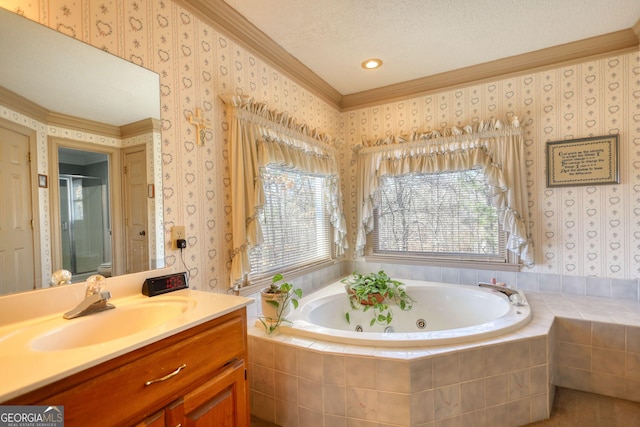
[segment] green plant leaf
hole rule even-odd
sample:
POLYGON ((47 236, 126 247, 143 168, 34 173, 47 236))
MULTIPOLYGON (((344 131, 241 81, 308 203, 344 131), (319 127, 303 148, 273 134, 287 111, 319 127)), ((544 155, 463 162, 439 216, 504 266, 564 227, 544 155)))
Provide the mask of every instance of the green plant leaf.
POLYGON ((346 314, 345 312, 345 316, 348 324, 350 324, 350 315, 348 311, 346 314))
POLYGON ((280 305, 278 301, 274 300, 267 300, 266 303, 272 306, 277 309, 278 309, 279 305, 280 305))
POLYGON ((298 308, 298 304, 299 304, 298 300, 294 299, 291 299, 291 302, 295 310, 296 309, 298 308))

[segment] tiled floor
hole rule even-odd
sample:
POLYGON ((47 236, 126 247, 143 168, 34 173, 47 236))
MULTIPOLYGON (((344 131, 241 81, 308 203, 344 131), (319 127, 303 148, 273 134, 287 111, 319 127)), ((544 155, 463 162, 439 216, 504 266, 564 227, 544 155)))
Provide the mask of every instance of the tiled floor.
MULTIPOLYGON (((526 427, 619 427, 640 426, 640 403, 573 390, 557 388, 551 418, 537 423, 530 424, 526 427)), ((251 427, 278 427, 273 424, 252 417, 251 427)))
POLYGON ((528 427, 545 427, 549 426, 558 427, 619 427, 640 426, 640 403, 589 393, 557 387, 552 413, 550 419, 529 425, 528 427))

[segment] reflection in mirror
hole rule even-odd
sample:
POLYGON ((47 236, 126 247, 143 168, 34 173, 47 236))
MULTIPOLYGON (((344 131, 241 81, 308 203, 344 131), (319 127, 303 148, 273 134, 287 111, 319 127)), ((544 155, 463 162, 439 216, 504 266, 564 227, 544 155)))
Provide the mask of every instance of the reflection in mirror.
POLYGON ((109 163, 107 154, 58 147, 60 215, 62 267, 73 274, 72 282, 83 281, 92 274, 99 273, 106 277, 111 276, 111 226, 109 202, 109 163))
MULTIPOLYGON (((90 267, 108 272, 110 261, 112 274, 124 274, 127 270, 128 251, 122 198, 123 188, 122 169, 113 167, 114 157, 120 162, 123 151, 132 147, 143 147, 146 167, 142 188, 152 185, 158 191, 162 189, 159 78, 157 74, 6 10, 0 7, 0 57, 8 59, 0 69, 0 128, 8 128, 20 139, 21 149, 31 160, 22 175, 22 188, 13 194, 20 197, 11 203, 21 208, 23 222, 14 227, 22 230, 33 229, 26 238, 16 238, 33 243, 30 250, 15 249, 9 258, 4 248, 0 246, 0 294, 48 287, 51 273, 75 259, 77 274, 90 267), (101 186, 91 185, 89 179, 74 182, 74 176, 95 177, 95 172, 58 171, 58 163, 53 161, 59 154, 49 140, 54 137, 73 141, 72 149, 82 151, 100 151, 106 147, 116 150, 117 154, 109 154, 110 180, 106 185, 108 209, 103 212, 101 220, 92 217, 91 226, 101 222, 108 228, 100 226, 86 235, 84 243, 67 235, 69 249, 63 253, 60 202, 61 190, 60 179, 64 179, 65 190, 82 187, 84 192, 101 186), (21 251, 31 256, 12 256, 21 251), (59 174, 71 176, 59 178, 59 174)), ((143 262, 137 263, 145 269, 164 267, 164 232, 162 226, 162 192, 156 191, 161 197, 147 197, 145 206, 148 228, 142 233, 136 229, 136 236, 143 236, 147 251, 143 262)), ((73 193, 65 199, 70 213, 81 204, 73 201, 73 193)), ((81 225, 68 217, 67 228, 73 230, 81 225)), ((2 199, 0 218, 9 203, 2 199)), ((6 237, 0 226, 0 241, 6 237)))

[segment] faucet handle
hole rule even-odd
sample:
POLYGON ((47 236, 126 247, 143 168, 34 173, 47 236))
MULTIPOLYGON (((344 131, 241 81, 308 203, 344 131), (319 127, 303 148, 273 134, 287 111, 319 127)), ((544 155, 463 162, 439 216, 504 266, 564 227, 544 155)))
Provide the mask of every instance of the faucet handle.
POLYGON ((86 297, 96 294, 100 294, 106 285, 106 280, 104 276, 97 274, 99 275, 93 275, 89 277, 86 281, 87 286, 86 289, 86 297))

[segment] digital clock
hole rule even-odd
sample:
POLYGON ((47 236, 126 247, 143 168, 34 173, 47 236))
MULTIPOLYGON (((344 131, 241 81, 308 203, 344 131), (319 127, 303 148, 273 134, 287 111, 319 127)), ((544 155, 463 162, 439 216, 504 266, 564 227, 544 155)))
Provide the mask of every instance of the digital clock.
POLYGON ((152 278, 147 278, 144 283, 142 289, 143 294, 150 297, 174 291, 181 289, 188 288, 187 276, 186 272, 185 272, 166 275, 152 278))

